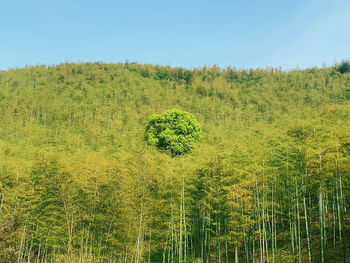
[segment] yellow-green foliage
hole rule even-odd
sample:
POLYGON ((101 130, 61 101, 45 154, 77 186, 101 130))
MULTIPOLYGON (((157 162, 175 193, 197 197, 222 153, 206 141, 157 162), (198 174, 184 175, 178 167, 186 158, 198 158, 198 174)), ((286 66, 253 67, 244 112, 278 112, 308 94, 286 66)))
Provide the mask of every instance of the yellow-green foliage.
POLYGON ((237 251, 240 261, 260 258, 264 261, 286 257, 302 261, 308 260, 307 239, 310 233, 313 260, 332 258, 343 259, 343 244, 349 241, 349 235, 344 235, 349 229, 349 161, 350 77, 332 68, 283 71, 276 69, 237 70, 232 68, 204 67, 191 70, 133 63, 117 64, 83 63, 52 66, 37 66, 0 71, 0 261, 9 262, 45 261, 100 262, 160 262, 207 260, 225 262, 226 257, 231 260, 237 251), (202 138, 190 154, 174 159, 150 146, 144 141, 145 129, 150 116, 173 108, 192 113, 201 125, 202 138))

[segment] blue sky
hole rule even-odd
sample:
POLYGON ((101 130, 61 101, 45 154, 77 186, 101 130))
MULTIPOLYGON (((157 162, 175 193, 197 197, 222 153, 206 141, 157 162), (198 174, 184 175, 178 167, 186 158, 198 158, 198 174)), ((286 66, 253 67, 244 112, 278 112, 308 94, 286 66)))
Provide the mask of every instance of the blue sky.
POLYGON ((41 64, 51 65, 66 62, 125 62, 125 61, 187 67, 187 68, 217 65, 221 67, 232 66, 237 68, 278 67, 285 69, 327 65, 331 65, 342 60, 350 58, 350 1, 333 0, 320 0, 316 1, 298 0, 253 0, 249 1, 237 0, 140 0, 109 1, 69 0, 52 1, 36 0, 17 1, 13 0, 2 0, 0 12, 0 69, 4 69, 41 64))

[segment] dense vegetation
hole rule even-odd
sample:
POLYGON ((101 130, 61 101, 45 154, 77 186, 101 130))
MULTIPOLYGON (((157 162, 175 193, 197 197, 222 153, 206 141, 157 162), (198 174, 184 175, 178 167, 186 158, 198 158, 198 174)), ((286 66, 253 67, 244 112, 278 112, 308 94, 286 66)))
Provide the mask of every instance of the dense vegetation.
POLYGON ((146 131, 145 140, 149 143, 147 144, 155 146, 160 150, 167 151, 173 156, 183 155, 191 152, 196 143, 201 137, 201 130, 200 125, 193 114, 176 109, 167 110, 158 115, 152 115, 146 127, 146 131))
POLYGON ((284 71, 278 69, 252 70, 221 69, 215 66, 190 70, 132 63, 118 64, 87 63, 29 67, 0 72, 0 262, 205 262, 349 262, 350 256, 350 179, 350 73, 339 71, 339 67, 284 71), (201 125, 202 138, 190 154, 174 157, 151 146, 144 140, 146 126, 151 116, 173 107, 192 113, 201 125))
POLYGON ((348 60, 344 60, 338 65, 337 69, 340 73, 344 74, 345 73, 350 73, 350 61, 348 60))

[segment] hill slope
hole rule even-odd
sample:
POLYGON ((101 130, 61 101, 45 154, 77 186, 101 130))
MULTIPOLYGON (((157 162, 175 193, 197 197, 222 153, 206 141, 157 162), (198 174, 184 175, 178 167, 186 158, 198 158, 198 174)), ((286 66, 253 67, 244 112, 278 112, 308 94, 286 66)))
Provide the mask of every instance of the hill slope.
POLYGON ((246 262, 259 258, 264 261, 287 262, 295 259, 301 262, 327 262, 331 259, 346 260, 349 240, 349 166, 350 74, 342 74, 332 68, 283 71, 274 69, 250 70, 221 69, 216 67, 189 70, 131 63, 119 64, 88 63, 30 67, 0 72, 0 223, 0 261, 11 262, 37 260, 63 262, 68 259, 75 262, 192 262, 199 258, 206 262, 231 262, 236 257, 246 262), (145 126, 150 115, 175 107, 196 115, 203 129, 203 138, 191 154, 176 159, 147 145, 144 141, 145 126))

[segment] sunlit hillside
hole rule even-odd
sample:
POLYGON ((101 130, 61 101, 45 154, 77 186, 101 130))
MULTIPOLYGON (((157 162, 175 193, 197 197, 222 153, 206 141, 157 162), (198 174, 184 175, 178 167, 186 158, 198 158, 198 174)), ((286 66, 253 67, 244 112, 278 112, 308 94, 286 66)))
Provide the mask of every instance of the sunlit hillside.
POLYGON ((350 262, 350 220, 350 74, 340 66, 284 71, 272 68, 248 70, 212 67, 189 69, 129 63, 111 64, 93 63, 50 65, 0 71, 0 262, 181 262, 350 262), (151 115, 175 108, 194 114, 201 126, 203 134, 191 153, 176 158, 149 145, 144 141, 146 124, 151 115))

